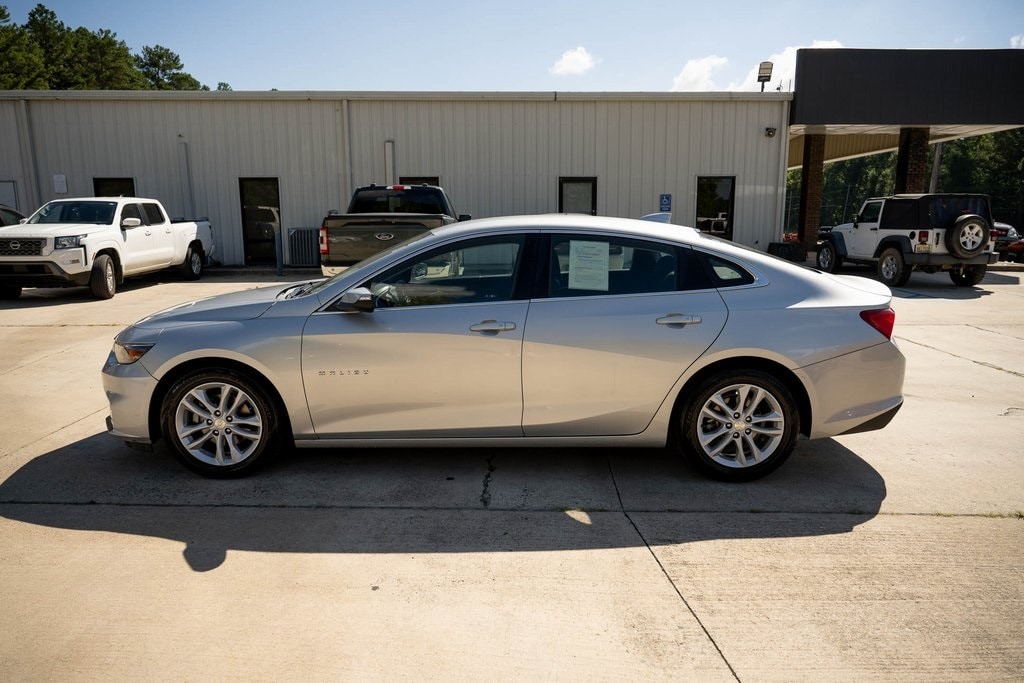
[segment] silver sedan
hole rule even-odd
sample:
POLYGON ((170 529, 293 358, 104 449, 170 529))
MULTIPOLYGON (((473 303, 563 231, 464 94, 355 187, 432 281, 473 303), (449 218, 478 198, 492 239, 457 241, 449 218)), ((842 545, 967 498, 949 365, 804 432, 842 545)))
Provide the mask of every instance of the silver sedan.
POLYGON ((725 480, 749 480, 772 472, 789 456, 799 435, 815 439, 884 427, 901 407, 905 359, 891 339, 894 320, 889 289, 874 281, 813 271, 676 225, 622 219, 553 215, 478 220, 440 228, 378 254, 331 279, 261 288, 183 304, 145 318, 118 334, 102 374, 110 405, 109 432, 132 445, 146 448, 162 437, 185 466, 208 476, 236 476, 247 472, 292 442, 299 447, 392 446, 607 446, 676 448, 706 474, 725 480))

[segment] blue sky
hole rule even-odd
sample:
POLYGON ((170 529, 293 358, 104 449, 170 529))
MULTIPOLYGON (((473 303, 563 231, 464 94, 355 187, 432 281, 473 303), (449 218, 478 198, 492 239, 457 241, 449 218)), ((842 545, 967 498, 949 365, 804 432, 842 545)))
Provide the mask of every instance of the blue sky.
MULTIPOLYGON (((758 89, 752 74, 760 60, 776 62, 771 88, 790 89, 795 51, 797 47, 976 49, 1024 47, 1024 0, 816 2, 708 2, 623 0, 476 2, 438 0, 351 2, 344 0, 163 0, 52 0, 43 3, 70 27, 109 28, 136 53, 145 45, 162 45, 180 54, 186 71, 213 89, 222 80, 237 90, 559 91, 729 91, 758 89)), ((23 24, 35 2, 4 0, 14 23, 23 24)))

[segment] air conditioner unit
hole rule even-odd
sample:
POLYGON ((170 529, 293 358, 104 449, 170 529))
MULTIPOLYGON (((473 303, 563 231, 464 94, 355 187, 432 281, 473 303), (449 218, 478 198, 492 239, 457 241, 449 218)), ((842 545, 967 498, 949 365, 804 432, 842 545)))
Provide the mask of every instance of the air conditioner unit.
POLYGON ((319 228, 288 228, 287 243, 286 266, 307 266, 316 267, 320 265, 319 237, 319 228))

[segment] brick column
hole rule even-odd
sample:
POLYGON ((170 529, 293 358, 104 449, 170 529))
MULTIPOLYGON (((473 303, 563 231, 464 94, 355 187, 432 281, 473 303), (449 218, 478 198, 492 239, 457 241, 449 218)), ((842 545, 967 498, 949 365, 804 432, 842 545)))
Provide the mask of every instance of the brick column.
POLYGON ((922 193, 927 192, 929 179, 928 154, 930 128, 902 128, 900 132, 900 138, 895 180, 895 193, 922 193))
POLYGON ((816 250, 817 233, 820 226, 822 204, 823 172, 825 145, 825 135, 809 134, 804 136, 799 213, 799 239, 806 249, 811 251, 816 250))

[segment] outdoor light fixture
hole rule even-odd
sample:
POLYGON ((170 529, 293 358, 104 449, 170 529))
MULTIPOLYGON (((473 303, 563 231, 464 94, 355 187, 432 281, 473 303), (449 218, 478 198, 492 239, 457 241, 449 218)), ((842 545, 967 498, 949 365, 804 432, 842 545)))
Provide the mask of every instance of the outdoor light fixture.
POLYGON ((773 68, 773 63, 769 61, 765 61, 760 63, 758 71, 757 82, 761 83, 761 92, 764 92, 764 84, 770 82, 773 68))
POLYGON ((775 137, 777 130, 775 127, 766 127, 764 130, 765 137, 770 138, 775 137))

